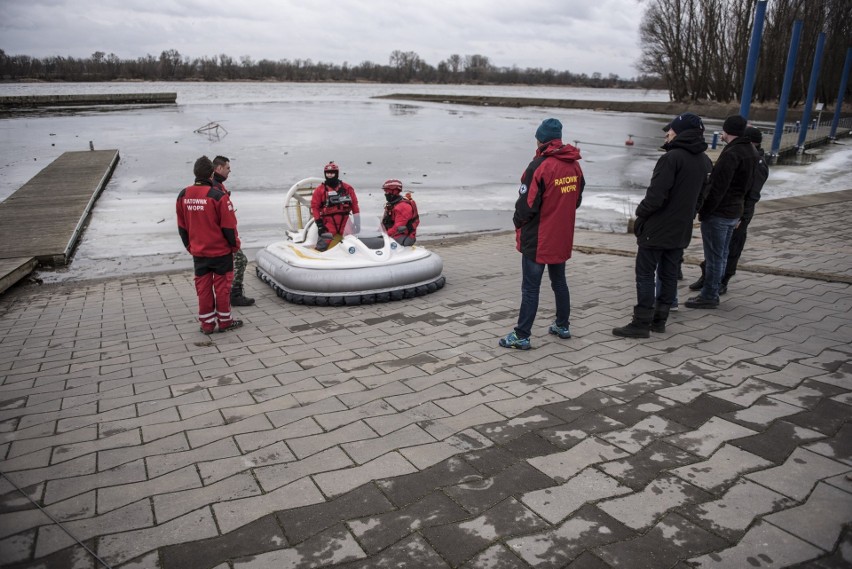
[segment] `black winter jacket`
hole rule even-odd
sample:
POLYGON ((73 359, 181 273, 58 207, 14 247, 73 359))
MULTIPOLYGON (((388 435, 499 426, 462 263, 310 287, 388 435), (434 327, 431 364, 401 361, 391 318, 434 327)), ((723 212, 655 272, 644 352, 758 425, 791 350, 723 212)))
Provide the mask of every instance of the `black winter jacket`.
POLYGON ((741 218, 744 210, 744 202, 746 195, 752 186, 754 173, 759 159, 757 152, 747 137, 741 136, 728 143, 718 157, 712 171, 709 191, 699 208, 699 219, 704 220, 709 216, 713 216, 731 219, 741 218))
POLYGON ((760 193, 764 184, 768 178, 769 168, 765 158, 765 151, 759 146, 755 148, 758 153, 758 162, 753 177, 753 182, 751 188, 746 195, 744 201, 744 211, 742 217, 742 221, 749 223, 754 214, 756 204, 760 198, 760 193))
POLYGON ((660 249, 672 249, 685 248, 690 242, 699 195, 704 191, 712 169, 712 164, 705 152, 707 148, 702 131, 694 128, 680 133, 662 148, 667 152, 658 160, 644 198, 636 208, 634 230, 639 246, 660 249))

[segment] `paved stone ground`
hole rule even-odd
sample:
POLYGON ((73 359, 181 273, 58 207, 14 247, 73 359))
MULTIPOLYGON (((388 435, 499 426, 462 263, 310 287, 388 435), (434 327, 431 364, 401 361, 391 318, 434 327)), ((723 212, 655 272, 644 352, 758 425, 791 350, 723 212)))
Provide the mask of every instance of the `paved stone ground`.
MULTIPOLYGON (((195 295, 189 273, 12 289, 0 299, 0 561, 8 568, 252 569, 288 567, 640 568, 849 567, 852 562, 852 325, 850 203, 842 202, 760 214, 754 219, 743 265, 718 310, 673 312, 667 332, 642 341, 615 338, 609 330, 626 322, 634 301, 631 236, 579 232, 579 251, 569 263, 574 339, 563 341, 545 333, 555 311, 546 285, 530 352, 497 348, 497 339, 514 326, 519 300, 519 257, 508 234, 429 244, 444 258, 447 287, 426 297, 375 306, 330 308, 287 305, 256 278, 245 283, 258 306, 239 310, 247 326, 233 333, 203 337, 194 319, 195 295), (64 532, 63 526, 98 556, 102 564, 64 532)), ((680 297, 698 269, 687 265, 680 297)))

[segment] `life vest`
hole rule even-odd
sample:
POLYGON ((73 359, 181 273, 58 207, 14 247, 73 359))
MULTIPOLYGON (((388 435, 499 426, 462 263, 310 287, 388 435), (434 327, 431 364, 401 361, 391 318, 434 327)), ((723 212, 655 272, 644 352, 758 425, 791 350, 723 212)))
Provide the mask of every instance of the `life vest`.
POLYGON ((347 189, 340 184, 337 189, 330 188, 323 182, 324 196, 321 209, 323 215, 348 215, 352 209, 352 200, 347 189))
POLYGON ((394 224, 393 210, 396 205, 405 201, 411 207, 412 211, 412 215, 406 224, 406 235, 413 235, 420 223, 419 216, 416 204, 412 198, 410 193, 406 193, 406 195, 399 201, 392 203, 385 203, 384 214, 382 221, 384 227, 388 230, 392 228, 394 224))

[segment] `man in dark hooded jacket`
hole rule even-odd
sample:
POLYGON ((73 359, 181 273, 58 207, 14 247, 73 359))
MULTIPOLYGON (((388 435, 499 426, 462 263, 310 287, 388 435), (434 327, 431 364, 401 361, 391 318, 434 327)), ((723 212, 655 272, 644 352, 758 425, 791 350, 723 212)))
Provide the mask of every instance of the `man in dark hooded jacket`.
POLYGON ((638 248, 635 264, 637 299, 632 321, 625 326, 613 329, 612 334, 622 337, 650 337, 650 331, 664 332, 670 309, 676 295, 678 265, 690 240, 699 197, 709 180, 713 165, 706 153, 707 145, 704 140, 704 126, 700 117, 692 113, 682 113, 665 127, 664 155, 659 158, 644 198, 637 207, 634 227, 638 248), (655 294, 655 279, 658 273, 661 281, 660 295, 655 294))

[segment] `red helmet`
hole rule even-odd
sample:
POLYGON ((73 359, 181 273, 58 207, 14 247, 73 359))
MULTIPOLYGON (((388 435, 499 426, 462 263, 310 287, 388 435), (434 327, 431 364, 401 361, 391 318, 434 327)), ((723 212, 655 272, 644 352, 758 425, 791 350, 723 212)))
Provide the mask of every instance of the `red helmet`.
POLYGON ((332 161, 330 161, 324 168, 324 172, 339 172, 339 167, 332 161))
POLYGON ((397 179, 390 179, 385 181, 382 187, 383 191, 386 193, 398 194, 402 192, 403 188, 401 181, 397 179))

